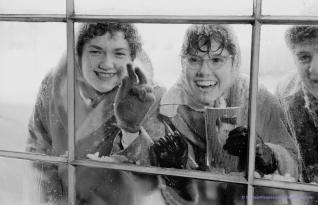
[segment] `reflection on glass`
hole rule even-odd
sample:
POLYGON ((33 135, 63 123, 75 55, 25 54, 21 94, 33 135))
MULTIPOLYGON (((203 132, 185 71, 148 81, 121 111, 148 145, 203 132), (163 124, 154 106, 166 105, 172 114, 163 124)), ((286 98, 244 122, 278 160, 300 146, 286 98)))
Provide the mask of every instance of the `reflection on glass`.
POLYGON ((265 0, 267 1, 262 1, 262 13, 265 15, 306 15, 310 16, 311 15, 317 15, 318 8, 318 4, 316 0, 282 0, 278 1, 274 0, 265 0))
POLYGON ((75 1, 75 8, 76 13, 86 14, 90 14, 127 15, 137 15, 135 14, 143 15, 189 15, 249 15, 252 13, 253 1, 249 0, 243 0, 239 3, 228 0, 223 1, 209 0, 192 1, 190 0, 183 1, 179 0, 171 1, 165 0, 159 1, 155 1, 137 0, 133 2, 126 0, 115 1, 115 0, 108 1, 106 5, 104 1, 98 0, 91 1, 85 0, 75 1))
POLYGON ((277 72, 279 72, 280 79, 272 78, 272 82, 266 80, 264 84, 267 87, 275 85, 276 92, 275 93, 286 115, 285 123, 292 137, 299 148, 302 167, 302 178, 295 178, 301 182, 312 183, 318 182, 317 178, 318 174, 318 165, 316 139, 318 128, 318 119, 317 114, 318 106, 317 102, 318 96, 318 69, 317 62, 318 54, 317 50, 318 46, 318 30, 317 26, 309 26, 286 26, 282 27, 274 26, 265 26, 262 34, 261 51, 261 63, 262 73, 267 75, 260 76, 261 80, 263 76, 277 76, 277 72), (274 33, 277 34, 276 44, 266 43, 274 33), (280 61, 271 62, 271 59, 266 59, 272 55, 281 55, 280 61), (279 69, 269 69, 265 71, 265 68, 275 67, 279 69))
POLYGON ((318 194, 313 192, 305 192, 289 190, 277 189, 273 188, 259 187, 255 187, 253 200, 255 205, 262 205, 273 204, 286 205, 295 204, 312 205, 317 204, 318 200, 318 194))
POLYGON ((77 167, 76 173, 76 177, 81 180, 77 180, 77 203, 85 202, 89 204, 123 204, 127 205, 132 204, 138 204, 142 205, 151 204, 161 205, 168 204, 184 204, 198 201, 198 204, 202 205, 209 204, 220 204, 224 205, 237 204, 244 204, 246 200, 243 196, 246 196, 246 186, 242 185, 219 182, 206 181, 202 180, 196 180, 188 178, 168 176, 159 176, 113 170, 101 169, 95 169, 83 167, 77 167))
MULTIPOLYGON (((64 23, 29 23, 7 22, 1 22, 0 25, 0 66, 0 128, 1 132, 0 145, 0 149, 19 151, 25 151, 28 134, 28 125, 37 97, 41 83, 45 76, 52 67, 56 66, 60 57, 64 51, 66 41, 65 34, 66 28, 64 23)), ((48 111, 40 110, 41 115, 46 120, 41 126, 42 132, 50 126, 48 124, 51 119, 44 117, 48 111)), ((43 106, 38 104, 37 107, 43 106)), ((44 150, 38 151, 43 153, 44 150)), ((39 129, 37 133, 41 132, 39 129)))
POLYGON ((65 14, 65 6, 66 4, 64 0, 28 0, 26 4, 24 1, 14 0, 0 0, 0 13, 11 14, 65 14))
MULTIPOLYGON (((63 191, 54 184, 58 183, 54 177, 54 172, 52 172, 54 165, 47 163, 41 163, 37 162, 37 169, 33 165, 34 162, 23 160, 0 158, 0 192, 1 204, 5 205, 20 204, 25 204, 29 205, 34 204, 42 204, 50 202, 50 203, 65 204, 67 203, 67 189, 63 189, 63 191), (51 193, 48 195, 43 195, 43 193, 51 193)), ((61 167, 66 168, 65 166, 59 165, 61 167)), ((67 181, 64 182, 67 184, 67 181)))

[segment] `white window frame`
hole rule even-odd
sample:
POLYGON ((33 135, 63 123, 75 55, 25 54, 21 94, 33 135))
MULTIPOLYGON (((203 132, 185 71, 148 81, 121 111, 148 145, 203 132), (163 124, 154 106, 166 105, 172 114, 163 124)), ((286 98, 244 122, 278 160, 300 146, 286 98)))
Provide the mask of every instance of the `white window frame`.
POLYGON ((246 15, 240 16, 187 16, 159 15, 77 15, 74 11, 74 0, 66 0, 66 15, 2 14, 0 14, 0 21, 31 22, 66 22, 67 28, 66 34, 67 38, 68 94, 68 132, 69 138, 68 143, 68 157, 58 157, 39 154, 8 151, 0 150, 0 157, 29 160, 34 161, 42 161, 48 163, 63 164, 68 166, 68 204, 75 205, 76 196, 75 183, 75 172, 76 166, 81 166, 94 167, 137 172, 149 174, 171 175, 206 180, 219 181, 231 183, 243 184, 247 186, 247 205, 253 205, 254 187, 259 186, 292 190, 318 192, 318 185, 258 179, 254 178, 255 150, 255 129, 257 96, 258 84, 259 62, 261 26, 266 24, 271 25, 280 24, 284 25, 288 24, 303 25, 318 25, 318 16, 265 16, 261 14, 262 0, 253 0, 253 14, 250 16, 246 15), (252 35, 250 79, 249 118, 249 130, 250 134, 249 145, 249 158, 248 175, 247 179, 231 176, 220 175, 206 172, 189 170, 180 170, 156 167, 146 167, 129 164, 118 164, 81 159, 81 160, 75 158, 75 119, 74 78, 74 22, 90 22, 103 21, 105 20, 111 20, 119 22, 142 23, 213 23, 236 24, 248 24, 252 25, 252 35))

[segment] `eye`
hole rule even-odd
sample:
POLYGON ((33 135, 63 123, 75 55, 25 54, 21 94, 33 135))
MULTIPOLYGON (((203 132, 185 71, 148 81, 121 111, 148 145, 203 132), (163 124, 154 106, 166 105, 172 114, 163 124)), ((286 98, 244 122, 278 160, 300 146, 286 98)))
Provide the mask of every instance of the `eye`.
POLYGON ((191 63, 199 63, 200 61, 200 59, 196 57, 192 56, 190 56, 189 58, 188 56, 188 61, 191 63))
POLYGON ((224 59, 220 57, 214 57, 210 59, 213 64, 220 64, 224 63, 224 59))
POLYGON ((310 56, 312 55, 305 54, 307 55, 302 55, 298 56, 298 60, 302 63, 307 63, 311 62, 312 57, 310 56))
POLYGON ((93 55, 101 55, 102 53, 102 51, 98 50, 89 50, 89 53, 93 55))

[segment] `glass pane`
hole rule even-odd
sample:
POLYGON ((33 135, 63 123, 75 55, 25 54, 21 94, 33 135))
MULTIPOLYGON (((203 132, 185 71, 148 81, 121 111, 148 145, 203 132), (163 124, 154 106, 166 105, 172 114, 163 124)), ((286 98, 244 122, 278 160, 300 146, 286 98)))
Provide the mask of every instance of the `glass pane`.
POLYGON ((316 0, 282 0, 278 1, 274 0, 265 0, 267 1, 262 1, 262 13, 265 15, 307 15, 309 16, 318 14, 318 4, 316 0))
POLYGON ((318 54, 318 30, 317 26, 264 26, 262 32, 260 70, 260 80, 266 88, 269 88, 277 97, 286 117, 283 121, 284 126, 289 133, 291 139, 295 143, 289 143, 286 141, 282 144, 286 149, 280 149, 281 154, 288 149, 289 155, 284 154, 285 159, 289 159, 288 171, 281 170, 284 175, 291 171, 291 163, 300 158, 302 169, 302 175, 301 179, 295 177, 302 182, 317 182, 318 170, 317 166, 318 160, 317 134, 318 130, 317 115, 318 83, 318 68, 317 64, 318 54), (298 148, 300 152, 292 151, 298 148), (275 35, 275 40, 271 37, 275 35))
POLYGON ((0 13, 7 14, 65 14, 66 11, 65 6, 66 4, 64 0, 30 0, 26 1, 14 0, 0 0, 0 13))
POLYGON ((189 0, 180 0, 170 1, 166 0, 160 1, 138 0, 134 1, 124 0, 111 0, 106 3, 101 0, 79 0, 75 2, 75 9, 76 13, 85 14, 119 15, 252 15, 253 1, 251 0, 242 0, 238 3, 234 1, 228 0, 220 1, 212 0, 214 1, 208 0, 193 1, 189 0))
MULTIPOLYGON (((50 124, 58 125, 53 123, 53 118, 48 118, 49 112, 49 103, 53 102, 48 98, 51 93, 48 89, 53 90, 52 82, 48 88, 43 81, 41 88, 41 93, 37 96, 40 89, 41 82, 49 71, 49 70, 57 65, 60 57, 65 50, 66 46, 65 29, 65 24, 61 23, 29 23, 7 22, 0 22, 0 45, 0 111, 0 128, 1 132, 0 145, 0 149, 16 151, 26 151, 27 144, 33 149, 27 149, 30 151, 52 154, 52 150, 49 144, 52 136, 49 130, 50 124), (36 114, 31 113, 36 106, 36 114), (31 117, 36 116, 33 121, 31 117), (31 134, 27 130, 29 129, 31 134)), ((67 137, 65 139, 67 143, 67 137)))
MULTIPOLYGON (((32 164, 34 163, 26 160, 10 159, 0 157, 0 192, 1 204, 5 205, 20 204, 32 205, 49 204, 67 204, 67 189, 58 189, 53 185, 57 183, 54 177, 54 171, 56 167, 56 165, 45 163, 36 162, 36 169, 32 164), (49 193, 45 196, 42 194, 46 192, 49 193)), ((60 170, 66 170, 66 166, 60 165, 60 170)), ((64 182, 67 185, 67 174, 64 182)))
POLYGON ((193 203, 196 198, 199 205, 216 204, 228 205, 233 204, 244 204, 246 200, 242 196, 246 196, 246 186, 237 184, 208 181, 177 177, 149 175, 145 174, 122 171, 83 167, 77 167, 77 178, 81 179, 77 181, 77 203, 85 202, 88 204, 126 204, 124 205, 135 204, 143 205, 152 204, 158 205, 173 204, 185 204, 191 202, 193 203))
POLYGON ((289 190, 271 188, 261 187, 255 187, 254 192, 254 204, 257 205, 265 205, 269 204, 286 205, 295 204, 312 205, 317 204, 318 200, 318 194, 313 192, 305 192, 289 190))

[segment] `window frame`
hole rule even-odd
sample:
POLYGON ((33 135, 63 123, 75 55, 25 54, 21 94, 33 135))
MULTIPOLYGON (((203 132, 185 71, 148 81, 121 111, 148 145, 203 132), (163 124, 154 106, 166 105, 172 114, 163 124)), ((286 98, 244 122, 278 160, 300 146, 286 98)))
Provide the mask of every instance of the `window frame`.
POLYGON ((76 181, 75 176, 76 166, 82 166, 103 168, 126 171, 130 171, 149 174, 170 175, 199 179, 225 182, 232 183, 243 184, 247 186, 247 205, 253 205, 254 187, 259 186, 274 188, 281 188, 287 190, 292 190, 318 192, 318 187, 317 185, 292 182, 274 181, 254 178, 255 162, 255 137, 257 101, 258 80, 260 51, 261 26, 266 24, 273 25, 277 24, 314 25, 318 25, 318 16, 265 16, 261 14, 262 4, 262 0, 253 0, 253 14, 250 16, 246 15, 240 16, 217 16, 213 15, 209 16, 149 15, 76 15, 74 11, 74 0, 66 0, 66 15, 24 14, 0 14, 0 22, 5 21, 28 22, 66 22, 67 50, 68 103, 68 157, 63 157, 49 156, 40 154, 9 151, 0 150, 0 157, 29 160, 32 161, 41 161, 49 163, 54 163, 63 164, 68 166, 68 204, 75 205, 76 199, 76 192, 75 187, 76 181), (167 168, 153 167, 146 167, 130 164, 118 164, 81 159, 81 160, 75 158, 75 116, 74 79, 75 50, 74 41, 74 22, 95 22, 109 20, 118 22, 141 23, 167 23, 171 24, 178 23, 213 23, 236 24, 250 24, 252 29, 250 75, 249 112, 248 117, 250 118, 248 123, 250 136, 249 141, 249 158, 248 175, 247 179, 237 177, 220 175, 206 172, 189 170, 180 170, 167 168))

